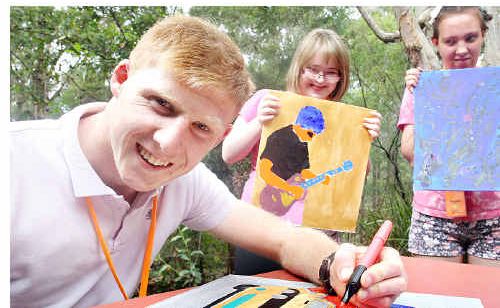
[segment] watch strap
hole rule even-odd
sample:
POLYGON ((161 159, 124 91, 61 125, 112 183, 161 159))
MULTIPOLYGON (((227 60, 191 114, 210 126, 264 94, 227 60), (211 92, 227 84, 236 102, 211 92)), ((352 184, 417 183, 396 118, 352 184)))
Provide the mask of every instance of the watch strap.
POLYGON ((335 253, 337 252, 333 252, 322 261, 319 271, 319 279, 321 282, 323 287, 329 295, 337 295, 330 282, 330 271, 331 265, 332 265, 335 258, 335 253))

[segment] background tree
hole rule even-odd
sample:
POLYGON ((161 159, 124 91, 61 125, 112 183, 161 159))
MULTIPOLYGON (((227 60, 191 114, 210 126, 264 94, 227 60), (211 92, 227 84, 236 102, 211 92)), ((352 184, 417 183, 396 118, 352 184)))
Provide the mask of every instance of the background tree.
MULTIPOLYGON (((436 50, 434 48, 431 40, 432 36, 432 22, 437 13, 438 7, 393 7, 394 14, 399 26, 399 31, 389 32, 384 32, 380 26, 373 19, 370 13, 378 8, 357 7, 359 11, 369 26, 379 39, 386 43, 402 42, 409 60, 412 67, 421 67, 425 69, 440 69, 441 67, 436 50)), ((484 66, 500 65, 500 7, 486 7, 487 12, 493 17, 492 21, 488 24, 489 28, 485 37, 485 47, 482 62, 484 66)))
POLYGON ((35 119, 59 116, 76 105, 87 102, 110 99, 107 81, 113 68, 121 58, 126 58, 140 36, 148 28, 161 16, 175 13, 179 9, 175 7, 70 7, 58 9, 51 7, 10 7, 11 24, 10 34, 11 76, 11 120, 35 119))
POLYGON ((492 15, 493 19, 489 22, 488 26, 489 28, 486 36, 484 63, 485 66, 500 66, 500 6, 493 7, 489 6, 491 7, 486 7, 487 12, 492 15))

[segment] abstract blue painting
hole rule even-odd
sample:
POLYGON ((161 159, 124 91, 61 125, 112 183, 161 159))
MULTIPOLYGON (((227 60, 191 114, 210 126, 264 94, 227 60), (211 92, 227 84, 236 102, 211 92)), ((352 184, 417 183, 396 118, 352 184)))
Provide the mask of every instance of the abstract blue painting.
POLYGON ((413 180, 414 190, 453 190, 476 191, 498 191, 500 187, 499 155, 500 151, 500 67, 479 68, 433 71, 421 72, 418 85, 415 89, 415 150, 413 180))

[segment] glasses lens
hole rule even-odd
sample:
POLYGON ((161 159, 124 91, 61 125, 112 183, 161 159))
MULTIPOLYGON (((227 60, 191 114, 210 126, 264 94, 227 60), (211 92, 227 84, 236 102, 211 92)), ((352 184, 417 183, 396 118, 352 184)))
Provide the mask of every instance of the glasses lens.
POLYGON ((340 76, 335 72, 325 72, 311 67, 308 67, 304 68, 304 73, 305 73, 310 77, 316 79, 317 79, 321 77, 326 81, 328 81, 335 82, 340 80, 340 76))
POLYGON ((340 80, 340 76, 334 73, 327 75, 325 77, 326 80, 334 82, 332 81, 338 81, 340 80))

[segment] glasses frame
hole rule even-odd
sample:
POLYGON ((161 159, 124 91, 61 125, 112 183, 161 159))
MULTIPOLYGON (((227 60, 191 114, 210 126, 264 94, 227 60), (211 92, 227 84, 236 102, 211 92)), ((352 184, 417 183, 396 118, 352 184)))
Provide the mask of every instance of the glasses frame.
POLYGON ((308 66, 307 66, 302 69, 304 75, 308 76, 316 80, 320 77, 322 77, 325 81, 330 82, 337 82, 341 79, 341 75, 337 72, 338 73, 325 73, 325 71, 321 70, 308 66))

